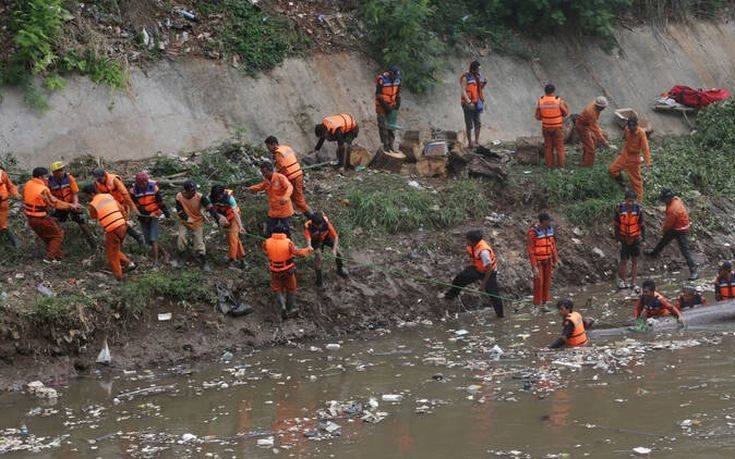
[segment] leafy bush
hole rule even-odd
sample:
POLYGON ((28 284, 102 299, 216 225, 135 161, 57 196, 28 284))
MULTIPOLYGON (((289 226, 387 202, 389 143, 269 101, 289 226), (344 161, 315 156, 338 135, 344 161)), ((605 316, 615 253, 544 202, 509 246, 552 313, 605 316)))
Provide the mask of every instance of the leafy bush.
POLYGON ((222 28, 218 33, 218 40, 221 48, 227 54, 238 56, 249 73, 255 73, 273 68, 282 62, 286 57, 304 49, 308 43, 305 37, 298 33, 292 25, 285 21, 266 14, 249 0, 223 0, 218 2, 202 5, 203 11, 209 14, 220 14, 225 17, 222 28))
POLYGON ((350 206, 348 212, 349 224, 371 230, 378 230, 393 233, 414 231, 420 228, 438 228, 449 227, 480 216, 486 212, 489 206, 484 199, 480 184, 472 180, 461 180, 453 183, 435 194, 428 190, 413 188, 400 178, 380 174, 372 176, 347 192, 347 196, 350 206))
POLYGON ((397 65, 402 69, 405 87, 417 92, 423 92, 431 88, 435 81, 434 74, 439 65, 438 57, 445 52, 445 46, 428 26, 435 11, 430 0, 369 0, 362 3, 361 12, 367 31, 368 46, 374 57, 382 66, 397 65))

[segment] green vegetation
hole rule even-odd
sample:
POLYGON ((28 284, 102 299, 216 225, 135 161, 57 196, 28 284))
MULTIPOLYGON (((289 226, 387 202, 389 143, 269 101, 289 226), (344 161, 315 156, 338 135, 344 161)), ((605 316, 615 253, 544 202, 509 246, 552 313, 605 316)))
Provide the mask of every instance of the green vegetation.
POLYGON ((170 302, 184 302, 193 303, 198 302, 213 303, 215 299, 211 289, 205 281, 203 273, 197 270, 179 271, 173 273, 159 272, 151 272, 132 278, 120 286, 116 296, 120 299, 125 311, 132 316, 138 316, 152 304, 157 301, 157 297, 161 297, 170 302))
POLYGON ((634 13, 634 17, 652 20, 664 20, 670 17, 685 17, 691 13, 702 16, 711 16, 731 2, 727 0, 526 0, 458 0, 450 2, 439 0, 362 0, 359 11, 366 26, 368 49, 381 66, 396 64, 404 69, 405 86, 410 90, 421 92, 430 89, 435 82, 435 72, 440 67, 442 58, 452 52, 466 53, 472 44, 491 45, 499 51, 517 54, 528 54, 514 46, 514 35, 536 36, 557 31, 571 32, 600 38, 604 48, 615 47, 614 27, 621 16, 634 13))
POLYGON ((53 323, 63 323, 74 319, 73 315, 75 312, 77 305, 88 305, 91 303, 89 299, 81 295, 73 294, 71 295, 62 295, 50 297, 42 297, 38 298, 32 309, 32 314, 34 318, 42 322, 53 323))
POLYGON ((97 83, 102 83, 114 88, 121 88, 126 80, 119 63, 100 57, 88 49, 81 58, 73 51, 62 50, 59 43, 63 32, 64 22, 72 16, 64 9, 63 0, 27 0, 15 2, 9 27, 12 37, 12 52, 8 60, 0 63, 0 71, 3 83, 23 87, 26 103, 40 111, 48 108, 45 91, 41 88, 51 91, 64 88, 65 82, 61 75, 65 73, 76 72, 87 75, 97 83))
POLYGON ((449 227, 460 223, 470 218, 477 218, 483 216, 489 208, 487 201, 476 198, 483 195, 481 182, 473 180, 461 180, 450 183, 447 187, 435 193, 429 190, 411 187, 402 178, 381 174, 377 174, 368 177, 362 182, 348 190, 347 197, 350 204, 347 215, 350 225, 371 231, 376 230, 392 233, 408 232, 423 228, 429 229, 449 227))
POLYGON ((249 0, 223 0, 218 2, 207 2, 201 5, 202 10, 207 14, 219 14, 224 16, 223 26, 218 32, 217 39, 222 52, 226 55, 237 56, 247 72, 253 74, 260 71, 268 70, 279 64, 288 56, 306 49, 308 43, 305 37, 296 31, 292 25, 287 22, 266 14, 249 0))
MULTIPOLYGON (((682 195, 726 196, 735 193, 735 181, 729 168, 722 166, 731 163, 735 146, 735 104, 728 102, 712 105, 701 113, 696 120, 697 130, 693 135, 652 141, 653 166, 648 174, 644 175, 646 195, 644 200, 649 204, 657 204, 660 191, 664 188, 670 188, 682 195)), ((540 179, 547 187, 550 204, 563 206, 566 215, 572 223, 587 224, 601 220, 607 222, 613 206, 623 198, 622 189, 610 178, 607 168, 616 153, 608 151, 599 154, 594 168, 575 168, 563 171, 555 170, 544 171, 540 179)))

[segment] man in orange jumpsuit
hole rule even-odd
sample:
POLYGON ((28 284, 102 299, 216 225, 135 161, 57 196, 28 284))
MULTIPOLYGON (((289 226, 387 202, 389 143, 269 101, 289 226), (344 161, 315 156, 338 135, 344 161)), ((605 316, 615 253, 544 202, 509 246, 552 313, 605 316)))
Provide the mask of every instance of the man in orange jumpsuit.
POLYGON ((112 195, 119 204, 128 225, 128 232, 141 246, 145 246, 145 241, 142 233, 135 229, 130 221, 132 217, 139 216, 140 214, 129 192, 120 176, 107 172, 103 167, 94 169, 92 173, 95 179, 93 183, 97 193, 104 193, 112 195))
POLYGON ((659 199, 666 204, 666 216, 662 226, 662 236, 655 248, 646 250, 645 254, 650 257, 658 257, 661 252, 672 240, 676 239, 678 243, 680 250, 685 259, 690 272, 689 280, 695 280, 699 277, 697 272, 697 268, 690 251, 688 238, 691 225, 688 212, 682 200, 678 197, 669 189, 662 189, 659 199))
POLYGON ((8 223, 9 207, 10 209, 9 200, 11 196, 19 200, 21 197, 6 171, 0 165, 0 240, 5 239, 6 238, 16 250, 20 247, 19 242, 13 232, 9 227, 8 223))
POLYGON ((91 201, 88 206, 88 210, 91 218, 96 219, 105 232, 105 247, 108 263, 115 278, 119 281, 123 281, 123 270, 129 271, 135 268, 135 264, 122 252, 122 246, 125 238, 128 232, 128 227, 122 205, 110 193, 98 193, 95 186, 86 186, 83 191, 93 196, 91 201))
POLYGON ((218 215, 218 220, 221 227, 229 228, 228 239, 228 260, 242 263, 245 255, 244 248, 240 239, 240 234, 245 234, 245 230, 240 217, 240 210, 231 190, 227 190, 221 185, 214 185, 211 190, 209 199, 218 215))
POLYGON ((552 271, 556 264, 559 263, 559 258, 556 245, 555 232, 551 224, 552 218, 546 213, 540 213, 538 217, 539 222, 533 226, 528 231, 528 240, 527 249, 534 276, 533 287, 533 304, 539 306, 544 306, 551 298, 552 271))
POLYGON ((24 212, 28 219, 28 224, 33 230, 45 243, 47 252, 45 259, 49 261, 59 260, 63 258, 62 247, 64 233, 57 221, 48 214, 48 208, 51 207, 60 210, 72 210, 76 212, 81 211, 79 204, 68 203, 55 198, 51 193, 47 185, 48 170, 44 168, 35 168, 32 173, 33 178, 24 185, 23 192, 24 212))
POLYGON ((651 158, 648 140, 644 129, 638 126, 638 120, 635 116, 627 119, 627 124, 624 134, 624 139, 625 143, 621 153, 614 162, 610 165, 609 169, 610 175, 624 187, 621 175, 622 170, 626 172, 639 201, 643 200, 644 196, 643 181, 641 171, 641 161, 640 156, 643 155, 647 170, 651 165, 651 158))
POLYGON ((267 235, 277 232, 283 233, 289 236, 290 232, 291 218, 294 213, 293 205, 291 201, 291 197, 293 192, 293 186, 285 176, 275 171, 270 163, 265 162, 260 165, 260 169, 264 179, 262 182, 251 186, 247 189, 255 193, 262 191, 266 192, 269 206, 267 224, 267 235))
POLYGON ((294 314, 298 311, 294 303, 294 295, 297 289, 297 282, 295 272, 296 266, 294 261, 294 257, 305 257, 312 253, 312 249, 308 248, 298 249, 285 233, 273 233, 268 239, 263 242, 263 248, 269 260, 269 267, 271 274, 271 288, 276 293, 279 306, 284 319, 294 314))
POLYGON ((584 110, 580 113, 575 122, 575 128, 583 148, 583 154, 581 164, 582 167, 592 167, 594 163, 597 143, 600 142, 606 147, 611 147, 599 126, 599 118, 601 113, 608 105, 608 100, 604 96, 600 96, 586 106, 584 110))
POLYGON ((542 131, 544 139, 546 164, 549 168, 565 166, 565 153, 563 129, 564 118, 569 115, 569 110, 565 101, 555 94, 555 86, 552 84, 546 84, 544 89, 545 95, 538 100, 535 116, 537 120, 542 121, 542 131))
POLYGON ((309 213, 309 208, 304 195, 303 173, 297 157, 295 153, 290 147, 283 145, 279 145, 278 139, 274 136, 270 136, 264 141, 267 147, 274 157, 276 171, 285 176, 289 180, 293 187, 291 198, 294 207, 301 212, 305 214, 309 213))

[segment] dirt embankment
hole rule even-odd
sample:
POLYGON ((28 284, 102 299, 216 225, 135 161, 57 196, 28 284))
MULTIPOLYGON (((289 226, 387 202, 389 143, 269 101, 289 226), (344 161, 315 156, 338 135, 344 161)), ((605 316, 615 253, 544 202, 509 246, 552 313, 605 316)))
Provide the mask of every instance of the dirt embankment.
MULTIPOLYGON (((349 220, 350 192, 368 182, 387 188, 412 180, 427 193, 441 191, 449 182, 437 179, 415 179, 368 171, 343 175, 321 169, 308 173, 308 198, 323 207, 344 230, 349 278, 343 281, 333 273, 333 260, 326 260, 327 283, 323 290, 316 289, 310 260, 299 264, 299 317, 283 322, 275 317, 265 262, 259 250, 258 236, 245 237, 248 265, 244 270, 224 265, 225 235, 213 228, 206 234, 211 267, 205 271, 183 258, 175 265, 156 266, 130 241, 127 248, 141 267, 130 276, 129 289, 117 287, 107 272, 101 249, 94 254, 84 247, 76 226, 67 224, 67 259, 61 266, 41 263, 42 252, 29 231, 23 232, 24 252, 0 265, 0 285, 9 298, 0 312, 2 339, 0 346, 0 389, 34 378, 60 381, 93 365, 104 338, 109 339, 115 368, 166 366, 182 361, 214 358, 227 349, 278 344, 423 319, 432 320, 458 308, 457 303, 445 303, 435 297, 466 262, 463 234, 470 228, 483 228, 500 259, 500 283, 503 295, 514 299, 506 303, 508 314, 528 306, 532 274, 527 260, 525 234, 537 211, 549 207, 547 190, 533 169, 510 164, 507 182, 483 181, 481 186, 490 205, 486 216, 445 229, 420 228, 413 232, 392 234, 367 227, 354 227, 349 220), (255 308, 255 313, 242 319, 223 316, 216 309, 216 294, 206 301, 195 300, 219 282, 255 308), (45 298, 37 289, 41 283, 75 304, 71 308, 45 298), (159 321, 158 314, 172 312, 172 320, 159 321), (181 285, 195 279, 201 286, 181 285)), ((572 225, 562 213, 554 211, 562 263, 555 275, 556 285, 577 286, 597 282, 613 282, 618 249, 607 223, 611 216, 601 214, 597 222, 588 226, 572 225)), ((697 260, 706 266, 733 255, 727 244, 730 234, 701 229, 693 245, 697 260)), ((237 192, 247 228, 254 230, 264 198, 237 192)), ((684 265, 676 249, 668 248, 660 261, 642 263, 641 272, 678 270, 684 265)), ((732 201, 706 201, 724 221, 721 228, 732 228, 735 223, 732 201)), ((662 209, 647 208, 649 245, 658 237, 662 209)), ((467 292, 463 303, 466 308, 481 307, 484 299, 467 292)), ((173 224, 165 226, 163 244, 172 249, 173 224)), ((299 245, 303 244, 299 222, 294 237, 299 245)), ((701 203, 691 202, 695 218, 701 203)))

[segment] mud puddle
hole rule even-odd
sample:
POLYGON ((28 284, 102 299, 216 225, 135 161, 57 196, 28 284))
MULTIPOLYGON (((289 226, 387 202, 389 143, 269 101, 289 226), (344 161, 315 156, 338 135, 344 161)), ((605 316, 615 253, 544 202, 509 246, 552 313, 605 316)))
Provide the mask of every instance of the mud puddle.
MULTIPOLYGON (((407 322, 393 329, 377 329, 358 338, 274 348, 245 354, 223 355, 217 363, 159 371, 96 373, 57 388, 56 400, 27 393, 1 395, 0 450, 10 457, 439 457, 626 457, 637 454, 672 457, 731 457, 735 452, 735 338, 730 328, 692 329, 657 335, 637 334, 599 339, 587 349, 561 352, 540 351, 558 335, 560 322, 556 314, 533 315, 522 309, 500 323, 483 311, 432 321, 407 322)), ((575 300, 580 306, 593 299, 581 312, 611 325, 621 325, 629 316, 633 306, 624 303, 624 295, 605 285, 576 292, 575 300)), ((674 292, 667 287, 663 289, 672 298, 674 292)))

